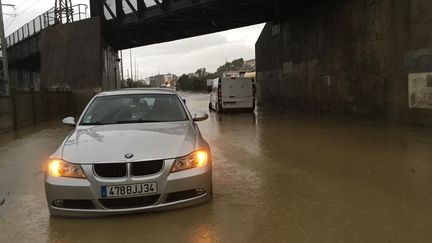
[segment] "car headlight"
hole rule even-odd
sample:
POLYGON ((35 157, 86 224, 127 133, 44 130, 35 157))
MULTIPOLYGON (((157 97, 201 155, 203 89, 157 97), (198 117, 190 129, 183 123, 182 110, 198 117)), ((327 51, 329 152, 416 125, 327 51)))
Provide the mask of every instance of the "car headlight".
POLYGON ((86 178, 86 176, 83 171, 80 165, 68 163, 62 160, 57 159, 53 159, 49 161, 48 171, 51 176, 58 177, 80 178, 86 178))
POLYGON ((206 165, 208 161, 208 152, 204 150, 198 150, 184 157, 176 159, 171 170, 171 172, 177 172, 189 169, 200 167, 202 167, 206 165))

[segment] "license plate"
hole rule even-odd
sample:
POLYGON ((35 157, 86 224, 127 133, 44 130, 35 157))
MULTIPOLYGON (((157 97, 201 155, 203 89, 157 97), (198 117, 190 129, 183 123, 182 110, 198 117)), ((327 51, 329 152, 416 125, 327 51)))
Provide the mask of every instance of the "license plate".
POLYGON ((101 194, 102 198, 119 197, 123 197, 136 196, 141 195, 154 194, 158 192, 157 183, 153 182, 151 183, 136 184, 130 185, 125 185, 105 186, 101 186, 101 194))

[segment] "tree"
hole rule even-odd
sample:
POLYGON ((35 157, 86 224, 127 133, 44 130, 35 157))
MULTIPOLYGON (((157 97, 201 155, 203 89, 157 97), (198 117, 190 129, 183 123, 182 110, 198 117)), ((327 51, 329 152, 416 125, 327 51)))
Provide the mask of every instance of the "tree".
POLYGON ((127 80, 123 80, 121 86, 123 88, 140 88, 149 87, 151 86, 147 85, 144 83, 140 81, 133 81, 132 79, 128 78, 127 80))
POLYGON ((207 68, 202 68, 198 69, 195 73, 196 74, 199 76, 205 76, 207 74, 206 69, 207 68))
POLYGON ((133 85, 134 81, 130 78, 127 79, 122 81, 121 87, 124 88, 133 88, 133 85))
POLYGON ((214 78, 214 74, 207 73, 205 68, 200 68, 202 69, 199 69, 195 72, 196 76, 191 76, 191 77, 185 74, 184 74, 178 79, 177 84, 177 89, 180 90, 201 91, 203 91, 207 89, 207 79, 211 79, 214 78))
POLYGON ((244 59, 240 58, 232 61, 233 62, 228 62, 221 66, 217 69, 216 73, 208 73, 206 68, 201 68, 196 71, 193 76, 191 76, 184 74, 178 79, 177 84, 177 89, 180 90, 203 91, 207 89, 207 79, 213 79, 217 77, 222 77, 223 73, 230 71, 239 71, 243 70, 244 66, 244 59))
POLYGON ((188 90, 190 87, 190 80, 188 76, 189 75, 183 74, 177 81, 177 89, 180 90, 188 90))
POLYGON ((244 59, 242 58, 234 60, 232 62, 228 62, 218 68, 215 74, 218 77, 222 77, 223 73, 230 71, 241 71, 244 67, 244 59))

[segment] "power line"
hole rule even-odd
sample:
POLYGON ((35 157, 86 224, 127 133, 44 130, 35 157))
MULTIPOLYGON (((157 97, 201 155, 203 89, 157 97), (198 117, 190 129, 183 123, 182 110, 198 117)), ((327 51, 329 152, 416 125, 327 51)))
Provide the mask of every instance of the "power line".
POLYGON ((18 15, 17 15, 15 16, 14 16, 12 21, 6 26, 5 31, 7 31, 14 22, 16 19, 18 15))
POLYGON ((2 6, 6 6, 11 7, 14 9, 16 9, 15 5, 11 4, 2 4, 2 6))
POLYGON ((28 10, 32 7, 33 7, 38 3, 42 1, 43 0, 32 0, 34 1, 30 1, 26 3, 30 3, 26 8, 19 12, 17 13, 20 15, 22 14, 28 10))
POLYGON ((16 14, 16 15, 10 23, 6 26, 5 31, 9 30, 9 29, 11 26, 19 16, 23 14, 31 8, 38 3, 42 1, 43 0, 32 0, 34 1, 30 1, 26 3, 30 3, 30 4, 26 6, 26 8, 21 11, 17 13, 16 14))
MULTIPOLYGON (((15 5, 11 4, 1 4, 2 6, 3 8, 3 6, 10 7, 14 9, 14 13, 16 9, 15 5)), ((3 13, 3 16, 9 16, 16 17, 16 14, 12 13, 3 13)))

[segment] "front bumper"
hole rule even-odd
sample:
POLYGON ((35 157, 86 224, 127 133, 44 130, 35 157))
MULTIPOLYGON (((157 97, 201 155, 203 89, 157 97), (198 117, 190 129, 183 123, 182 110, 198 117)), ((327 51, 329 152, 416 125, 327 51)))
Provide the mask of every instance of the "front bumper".
POLYGON ((87 176, 87 179, 78 179, 54 177, 47 175, 45 179, 45 189, 49 210, 52 215, 61 216, 86 217, 115 215, 128 213, 158 211, 190 206, 206 202, 211 198, 212 180, 211 161, 206 166, 202 167, 174 173, 169 173, 174 160, 166 160, 163 169, 160 173, 146 177, 134 178, 113 179, 99 178, 93 174, 93 165, 83 165, 82 167, 87 176), (158 193, 139 197, 119 198, 107 200, 116 203, 121 200, 123 205, 114 207, 107 205, 106 199, 101 196, 100 188, 104 185, 114 186, 117 185, 127 185, 143 183, 148 183, 152 182, 157 182, 158 186, 158 193), (128 202, 134 202, 129 205, 128 202))

